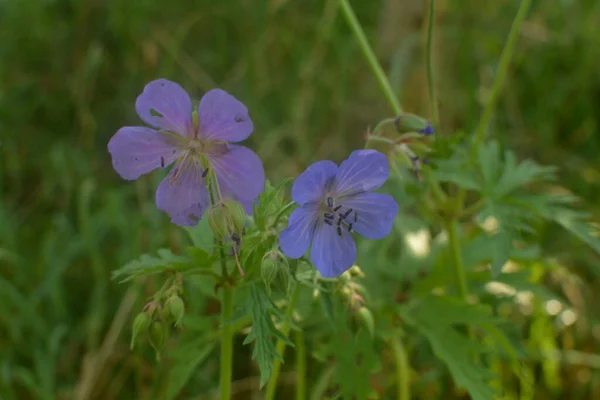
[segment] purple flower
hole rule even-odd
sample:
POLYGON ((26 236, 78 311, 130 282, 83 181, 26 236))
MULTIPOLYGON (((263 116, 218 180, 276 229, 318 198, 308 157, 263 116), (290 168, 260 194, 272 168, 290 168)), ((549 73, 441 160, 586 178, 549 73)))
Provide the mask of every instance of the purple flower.
POLYGON ((156 193, 157 207, 169 214, 173 223, 182 226, 191 226, 196 224, 210 203, 210 196, 205 181, 209 170, 216 174, 222 196, 239 201, 250 215, 253 202, 263 190, 265 179, 264 169, 258 156, 250 149, 229 142, 239 142, 247 138, 253 130, 253 124, 244 105, 238 100, 221 89, 214 89, 203 95, 195 115, 189 94, 179 84, 163 79, 148 82, 143 92, 136 100, 136 110, 142 121, 156 129, 141 126, 120 128, 111 139, 108 146, 114 168, 124 179, 133 180, 157 168, 165 168, 170 165, 175 165, 160 184, 156 193))
POLYGON ((389 166, 386 157, 381 153, 374 150, 357 150, 338 166, 331 161, 320 161, 313 164, 297 178, 292 188, 292 199, 301 206, 290 214, 289 227, 280 234, 280 246, 284 254, 291 258, 298 258, 305 254, 312 242, 310 257, 313 264, 323 277, 335 277, 340 275, 354 264, 356 257, 356 246, 351 232, 356 232, 365 238, 380 239, 389 234, 399 207, 392 196, 385 194, 369 193, 385 184, 389 174, 389 166))

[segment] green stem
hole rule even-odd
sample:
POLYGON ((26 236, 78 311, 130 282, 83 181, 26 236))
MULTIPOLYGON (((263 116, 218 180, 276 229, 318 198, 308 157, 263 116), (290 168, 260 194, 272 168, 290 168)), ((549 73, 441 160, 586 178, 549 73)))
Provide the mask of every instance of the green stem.
POLYGON ((498 68, 489 99, 478 125, 476 132, 476 140, 474 146, 474 155, 478 147, 483 140, 485 133, 503 85, 514 50, 516 41, 521 27, 524 20, 530 7, 532 0, 522 0, 518 11, 513 22, 505 45, 503 49, 499 63, 498 68))
POLYGON ((468 291, 462 255, 460 245, 460 240, 458 232, 458 221, 454 217, 446 221, 446 227, 448 234, 448 239, 451 252, 451 256, 453 261, 457 290, 460 297, 466 302, 468 295, 468 291))
POLYGON ((307 373, 306 364, 306 348, 304 334, 302 330, 298 330, 295 334, 296 340, 295 339, 296 362, 296 400, 306 400, 306 377, 307 373))
POLYGON ((345 18, 357 41, 365 58, 369 65, 387 101, 396 115, 400 115, 402 112, 402 108, 393 90, 370 45, 369 44, 365 34, 348 0, 340 0, 340 5, 345 18))
POLYGON ((434 36, 435 14, 435 0, 430 0, 428 24, 427 45, 426 61, 427 67, 427 73, 429 94, 431 106, 431 116, 433 125, 435 129, 439 129, 439 115, 437 98, 435 84, 433 62, 433 44, 434 36))
POLYGON ((396 366, 397 394, 397 400, 410 400, 410 385, 409 366, 407 354, 401 339, 396 337, 391 340, 391 344, 396 366))
POLYGON ((233 363, 233 326, 230 321, 233 314, 233 288, 229 283, 225 283, 222 289, 221 320, 221 334, 220 365, 220 400, 226 400, 230 399, 231 393, 232 371, 233 363))
MULTIPOLYGON (((285 342, 279 340, 276 346, 276 350, 279 357, 275 357, 273 361, 273 369, 266 389, 265 400, 274 400, 278 381, 278 377, 281 369, 281 364, 280 357, 282 360, 285 349, 285 342)), ((281 332, 284 337, 288 337, 290 329, 290 321, 292 317, 298 297, 300 289, 300 285, 297 284, 291 297, 285 316, 285 320, 282 327, 281 332)))
POLYGON ((284 206, 277 214, 275 217, 273 224, 273 227, 276 227, 279 221, 284 214, 296 204, 296 203, 292 201, 284 206))

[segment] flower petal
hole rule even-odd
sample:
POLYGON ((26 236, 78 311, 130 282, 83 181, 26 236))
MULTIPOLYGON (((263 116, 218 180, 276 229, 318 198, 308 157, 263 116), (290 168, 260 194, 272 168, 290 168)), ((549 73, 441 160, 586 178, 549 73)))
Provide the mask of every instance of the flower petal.
POLYGON ((356 248, 354 240, 351 234, 346 231, 342 231, 341 237, 336 230, 336 227, 325 224, 321 224, 315 231, 310 257, 313 264, 323 277, 330 278, 339 276, 353 265, 356 259, 356 248))
POLYGON ((138 97, 136 101, 136 110, 141 119, 146 123, 154 127, 179 134, 183 136, 191 137, 193 131, 192 114, 192 104, 188 93, 177 83, 164 79, 158 79, 147 84, 143 91, 138 97))
POLYGON ((292 212, 289 218, 289 223, 288 228, 281 232, 280 237, 280 245, 281 249, 286 256, 292 258, 299 258, 306 253, 312 240, 317 222, 317 211, 316 207, 309 205, 298 208, 292 212))
POLYGON ((380 239, 388 235, 392 229, 393 223, 398 211, 398 205, 392 196, 387 194, 367 193, 363 193, 351 197, 343 202, 344 209, 352 208, 353 212, 347 217, 346 221, 353 224, 352 229, 364 237, 370 239, 380 239))
POLYGON ((309 203, 316 203, 322 199, 338 169, 337 165, 334 162, 325 160, 314 163, 307 168, 303 173, 298 176, 293 185, 291 193, 292 199, 297 203, 301 205, 309 203))
POLYGON ((213 141, 238 142, 247 138, 253 132, 253 123, 249 116, 246 106, 234 97, 221 89, 213 89, 205 94, 201 100, 198 109, 200 133, 199 134, 201 138, 213 141))
POLYGON ((349 157, 341 163, 335 178, 332 189, 338 196, 345 196, 377 189, 383 185, 387 179, 389 174, 389 166, 388 161, 385 155, 375 150, 358 150, 351 153, 349 157))
POLYGON ((183 150, 178 147, 176 138, 170 136, 145 127, 123 127, 111 138, 108 144, 108 149, 112 157, 113 166, 122 178, 129 180, 133 180, 146 173, 160 167, 165 167, 169 165, 178 158, 183 155, 183 150))
POLYGON ((209 194, 202 176, 203 169, 201 163, 194 158, 186 157, 183 161, 177 164, 162 181, 159 186, 156 193, 156 199, 157 207, 170 215, 173 223, 182 226, 192 226, 197 223, 210 203, 209 194))
POLYGON ((258 157, 252 150, 243 146, 228 144, 222 145, 207 154, 211 168, 215 171, 221 190, 234 195, 236 199, 242 203, 255 200, 264 189, 265 181, 265 174, 261 160, 258 157))

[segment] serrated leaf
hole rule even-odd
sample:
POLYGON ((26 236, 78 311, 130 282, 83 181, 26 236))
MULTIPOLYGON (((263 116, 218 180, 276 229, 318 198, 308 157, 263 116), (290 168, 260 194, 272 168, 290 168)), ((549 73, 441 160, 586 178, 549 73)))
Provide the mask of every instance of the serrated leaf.
POLYGON ((255 341, 252 354, 252 358, 256 360, 258 364, 260 372, 260 387, 264 386, 270 377, 272 372, 273 364, 273 359, 276 358, 283 362, 281 356, 277 353, 274 338, 280 339, 290 345, 294 345, 279 332, 274 325, 271 316, 271 312, 274 308, 272 303, 266 293, 264 286, 259 284, 253 284, 250 288, 250 297, 249 302, 250 312, 252 319, 252 325, 251 330, 243 343, 248 344, 255 341))
POLYGON ((531 160, 526 160, 518 164, 514 153, 510 151, 505 151, 504 167, 500 178, 494 188, 494 196, 498 198, 502 197, 519 188, 534 182, 541 182, 555 179, 555 174, 556 168, 549 166, 542 166, 531 160))
POLYGON ((572 210, 564 209, 556 209, 552 215, 552 219, 568 231, 588 245, 595 251, 600 254, 600 238, 597 237, 598 232, 592 228, 590 224, 582 220, 583 218, 587 217, 587 214, 583 214, 572 210))
POLYGON ((501 165, 500 154, 500 149, 498 143, 495 141, 489 141, 482 144, 479 149, 478 156, 480 172, 482 177, 483 185, 485 191, 490 192, 492 191, 497 181, 501 165))
POLYGON ((145 254, 138 259, 131 261, 121 268, 113 272, 113 279, 120 279, 120 282, 125 282, 140 276, 144 276, 156 274, 167 271, 183 271, 195 267, 194 261, 188 257, 176 255, 167 249, 159 249, 156 256, 145 254))

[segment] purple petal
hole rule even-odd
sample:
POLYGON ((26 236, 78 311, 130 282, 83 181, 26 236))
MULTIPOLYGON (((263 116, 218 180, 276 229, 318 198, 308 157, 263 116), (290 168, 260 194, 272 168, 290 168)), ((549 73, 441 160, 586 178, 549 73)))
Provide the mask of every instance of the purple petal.
POLYGON ((205 94, 201 100, 198 108, 200 133, 200 137, 213 141, 238 142, 247 138, 253 132, 253 123, 249 116, 247 108, 237 99, 221 89, 213 89, 205 94))
POLYGON ((192 115, 192 104, 188 93, 178 84, 165 79, 158 79, 147 84, 142 94, 139 95, 136 101, 136 110, 141 119, 146 123, 154 127, 179 134, 188 137, 192 137, 193 130, 192 115))
POLYGON ((202 176, 203 168, 200 162, 188 156, 188 157, 176 165, 163 180, 158 187, 156 194, 156 199, 157 207, 170 215, 173 223, 182 226, 192 226, 196 224, 210 203, 209 194, 202 176))
POLYGON ((122 178, 129 180, 133 180, 146 173, 160 167, 166 167, 183 155, 183 150, 177 146, 177 138, 156 131, 150 128, 142 127, 123 127, 111 138, 108 144, 108 149, 112 157, 113 166, 122 178))
POLYGON ((332 190, 340 196, 345 196, 377 189, 383 185, 387 179, 389 174, 389 166, 388 161, 384 154, 374 150, 358 150, 351 153, 349 157, 341 163, 336 175, 333 185, 332 190))
POLYGON ((290 215, 288 228, 281 232, 280 237, 280 245, 281 249, 286 256, 292 258, 299 258, 306 253, 312 240, 317 222, 317 208, 311 205, 296 208, 290 215))
POLYGON ((227 144, 229 145, 221 145, 213 151, 207 155, 209 160, 210 166, 216 174, 221 190, 234 195, 242 203, 255 200, 264 189, 265 181, 265 175, 262 163, 256 154, 251 150, 243 146, 227 144))
POLYGON ((342 236, 338 235, 337 227, 324 224, 317 227, 313 241, 310 257, 312 263, 323 277, 330 278, 339 276, 353 265, 356 259, 356 247, 351 234, 346 231, 342 231, 342 236))
POLYGON ((388 235, 392 229, 393 223, 398 211, 398 205, 392 196, 387 194, 367 193, 363 193, 351 197, 343 202, 344 209, 352 208, 353 212, 345 220, 353 224, 352 229, 364 237, 370 239, 380 239, 388 235), (354 220, 356 214, 356 221, 354 220))
POLYGON ((322 200, 332 179, 335 175, 338 169, 337 165, 331 161, 319 161, 308 167, 303 173, 298 176, 293 185, 291 194, 294 201, 301 205, 309 203, 314 203, 322 200))

